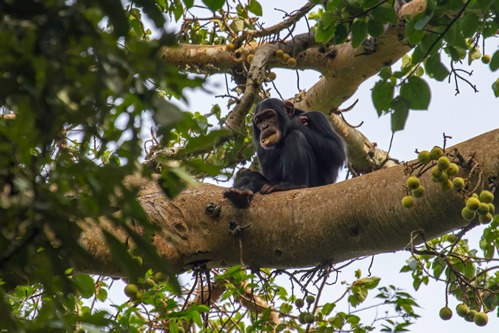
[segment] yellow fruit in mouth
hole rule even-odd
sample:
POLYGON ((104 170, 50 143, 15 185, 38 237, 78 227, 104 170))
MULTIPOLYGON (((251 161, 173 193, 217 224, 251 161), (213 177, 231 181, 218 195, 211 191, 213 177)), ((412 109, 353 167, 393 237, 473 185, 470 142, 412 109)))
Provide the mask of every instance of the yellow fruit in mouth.
POLYGON ((274 142, 276 139, 277 135, 275 133, 267 137, 262 139, 261 141, 263 145, 269 145, 269 144, 274 142))

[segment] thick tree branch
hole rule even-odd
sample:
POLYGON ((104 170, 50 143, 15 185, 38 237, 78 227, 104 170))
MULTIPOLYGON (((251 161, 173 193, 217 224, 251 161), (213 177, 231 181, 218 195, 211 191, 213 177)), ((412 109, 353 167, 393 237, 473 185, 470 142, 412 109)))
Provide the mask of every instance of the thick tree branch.
MULTIPOLYGON (((201 263, 211 267, 221 267, 241 263, 249 267, 265 267, 280 268, 301 267, 340 262, 355 257, 405 249, 414 231, 420 231, 429 239, 465 226, 466 222, 461 217, 460 212, 464 204, 462 196, 455 191, 443 192, 430 178, 429 172, 420 177, 426 188, 425 196, 419 199, 413 209, 402 208, 400 201, 405 194, 403 187, 406 177, 403 164, 395 167, 383 170, 328 186, 273 193, 269 195, 256 195, 249 209, 238 209, 222 197, 222 188, 214 185, 204 185, 186 190, 172 201, 167 200, 156 183, 130 178, 129 185, 140 186, 139 200, 151 220, 160 226, 160 231, 154 236, 153 241, 160 255, 172 264, 176 272, 181 272, 201 263), (206 208, 211 205, 217 205, 221 210, 221 214, 215 216, 206 208)), ((480 165, 483 182, 499 175, 499 128, 450 148, 456 148, 466 158, 473 156, 480 165)), ((97 228, 83 225, 84 230, 81 242, 96 258, 96 266, 83 269, 93 273, 110 275, 119 273, 97 228)), ((121 233, 109 225, 103 227, 116 233, 121 233)), ((499 195, 496 195, 495 204, 499 206, 499 195)))

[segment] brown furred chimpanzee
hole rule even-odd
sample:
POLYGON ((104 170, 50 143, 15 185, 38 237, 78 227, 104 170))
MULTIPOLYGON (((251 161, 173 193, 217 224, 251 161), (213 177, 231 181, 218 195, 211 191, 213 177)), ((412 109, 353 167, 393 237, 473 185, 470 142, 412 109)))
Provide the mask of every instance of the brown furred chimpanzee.
POLYGON ((229 198, 238 208, 247 208, 255 192, 266 194, 277 191, 326 185, 335 182, 340 168, 345 163, 346 155, 343 141, 334 131, 325 115, 316 111, 308 112, 298 109, 290 102, 273 98, 269 98, 259 103, 255 109, 255 114, 253 118, 253 135, 262 171, 262 173, 242 168, 237 175, 233 187, 224 191, 224 197, 229 198))

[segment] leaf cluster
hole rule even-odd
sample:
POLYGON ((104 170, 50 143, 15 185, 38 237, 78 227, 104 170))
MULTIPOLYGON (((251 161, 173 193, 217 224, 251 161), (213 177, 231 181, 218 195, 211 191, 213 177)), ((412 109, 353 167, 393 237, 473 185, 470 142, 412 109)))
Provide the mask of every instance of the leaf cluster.
MULTIPOLYGON (((146 239, 155 231, 136 199, 137 189, 123 186, 125 177, 134 174, 149 177, 151 172, 135 162, 142 158, 142 128, 150 113, 159 118, 158 129, 164 131, 175 126, 189 126, 181 111, 166 99, 170 96, 181 96, 184 88, 201 86, 202 79, 188 77, 158 58, 159 46, 170 45, 175 41, 174 36, 162 30, 165 22, 161 8, 149 1, 135 1, 125 9, 119 1, 71 2, 54 0, 50 1, 9 2, 2 5, 0 71, 0 104, 4 113, 14 115, 15 119, 0 117, 0 231, 1 305, 5 312, 5 318, 0 325, 9 331, 42 330, 55 325, 73 331, 76 320, 93 323, 103 315, 76 311, 75 295, 87 296, 91 292, 89 280, 73 273, 71 269, 75 260, 83 267, 99 267, 100 263, 77 242, 83 221, 106 240, 116 265, 133 280, 142 274, 142 269, 127 250, 129 246, 108 232, 101 233, 100 218, 105 215, 113 226, 122 228, 130 242, 138 245, 145 262, 172 276, 169 265, 160 259, 156 251, 146 239), (6 297, 13 287, 25 283, 36 285, 36 290, 25 287, 29 295, 39 293, 36 309, 26 314, 22 308, 13 309, 7 306, 8 299, 15 300, 17 292, 6 297), (153 41, 142 21, 147 17, 159 30, 159 38, 153 41), (137 225, 143 228, 139 237, 137 225)), ((176 279, 171 279, 172 288, 179 290, 176 279)), ((179 168, 165 166, 166 173, 179 168)), ((170 188, 170 195, 178 193, 170 188)))

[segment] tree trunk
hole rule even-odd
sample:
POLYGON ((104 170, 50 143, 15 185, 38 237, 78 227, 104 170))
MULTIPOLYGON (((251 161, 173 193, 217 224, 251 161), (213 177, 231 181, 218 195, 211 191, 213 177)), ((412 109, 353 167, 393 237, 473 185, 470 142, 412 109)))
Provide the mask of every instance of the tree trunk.
MULTIPOLYGON (((427 240, 460 228, 468 224, 460 215, 464 202, 463 196, 455 190, 444 192, 432 181, 430 170, 420 177, 426 189, 424 196, 416 200, 415 207, 409 209, 402 207, 401 200, 405 193, 405 165, 400 165, 327 186, 279 192, 268 195, 257 194, 248 209, 238 209, 222 196, 223 187, 205 184, 189 188, 171 201, 166 198, 159 187, 153 182, 142 182, 139 194, 139 200, 151 220, 160 226, 161 231, 154 236, 154 243, 162 257, 171 262, 175 271, 180 272, 187 270, 198 264, 205 264, 209 267, 220 267, 242 263, 250 267, 291 268, 339 262, 356 257, 405 249, 410 243, 413 232, 420 231, 427 240)), ((481 166, 474 169, 473 186, 479 181, 478 191, 492 178, 499 179, 499 128, 447 149, 450 153, 455 147, 465 159, 472 157, 481 166), (481 169, 481 178, 476 176, 481 169)), ((103 274, 119 273, 111 263, 110 256, 102 237, 96 230, 84 227, 81 242, 98 259, 107 264, 91 272, 103 274)), ((461 167, 460 176, 467 177, 471 170, 461 167)), ((138 185, 137 180, 131 179, 130 184, 138 185)), ((499 194, 494 203, 499 207, 499 194)), ((416 242, 421 242, 423 238, 417 238, 416 242)))

